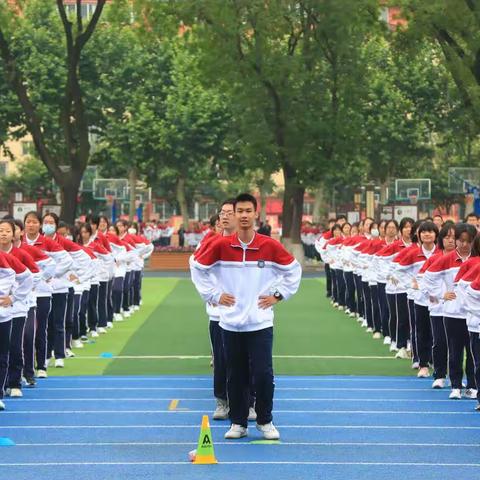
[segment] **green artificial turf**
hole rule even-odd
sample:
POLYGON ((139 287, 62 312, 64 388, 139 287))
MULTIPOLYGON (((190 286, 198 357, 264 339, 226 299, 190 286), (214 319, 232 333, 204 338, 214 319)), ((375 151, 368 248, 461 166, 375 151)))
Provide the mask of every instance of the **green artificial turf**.
MULTIPOLYGON (((74 359, 68 360, 65 369, 50 373, 68 375, 99 375, 207 374, 211 372, 208 358, 197 359, 119 358, 114 356, 140 357, 151 356, 202 356, 209 355, 208 321, 204 306, 189 279, 145 278, 144 283, 142 309, 125 322, 118 324, 106 335, 99 338, 97 343, 88 345, 74 359), (100 358, 104 353, 113 354, 114 358, 100 358)), ((324 281, 317 279, 304 279, 296 296, 276 307, 274 355, 287 355, 297 358, 275 358, 275 370, 277 374, 304 375, 340 374, 345 375, 411 375, 410 361, 395 360, 380 340, 374 340, 355 320, 332 308, 324 293, 324 281), (349 357, 355 358, 299 358, 310 355, 349 357), (386 357, 381 359, 362 359, 366 356, 386 357)))

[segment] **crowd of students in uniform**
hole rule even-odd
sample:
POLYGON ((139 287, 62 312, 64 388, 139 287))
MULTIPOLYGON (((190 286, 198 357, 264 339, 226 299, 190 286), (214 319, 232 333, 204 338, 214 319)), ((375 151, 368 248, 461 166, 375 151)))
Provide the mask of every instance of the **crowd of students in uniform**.
POLYGON ((351 226, 343 216, 330 222, 329 228, 315 244, 325 264, 327 294, 333 306, 359 322, 374 339, 383 342, 397 358, 411 360, 413 369, 418 369, 417 376, 421 378, 433 377, 432 388, 441 389, 450 384, 450 399, 468 398, 477 400, 476 410, 480 410, 480 237, 478 231, 478 216, 470 213, 463 223, 445 222, 440 215, 417 221, 405 217, 398 223, 394 220, 376 221, 370 217, 351 226))
POLYGON ((35 387, 37 380, 47 378, 48 367, 66 368, 65 359, 76 356, 73 350, 84 348, 86 343, 105 334, 114 327, 114 323, 123 321, 140 308, 142 275, 145 260, 153 250, 152 244, 127 221, 121 219, 112 226, 106 216, 92 216, 76 228, 67 226, 52 212, 41 217, 33 211, 26 214, 23 222, 9 217, 0 219, 0 410, 5 409, 4 396, 23 397, 22 387, 35 387))

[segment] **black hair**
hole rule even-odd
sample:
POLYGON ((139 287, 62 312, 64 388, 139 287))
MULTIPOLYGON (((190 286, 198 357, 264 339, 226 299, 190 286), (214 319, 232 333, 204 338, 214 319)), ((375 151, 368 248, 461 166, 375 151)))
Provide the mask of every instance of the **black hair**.
POLYGON ((71 230, 71 226, 65 222, 63 221, 59 221, 58 228, 68 228, 66 229, 71 230))
POLYGON ((104 215, 99 215, 99 221, 98 226, 101 220, 104 220, 107 224, 107 229, 110 225, 110 221, 108 217, 104 215))
POLYGON ((215 214, 211 216, 209 222, 210 226, 213 228, 215 227, 220 217, 219 218, 219 214, 215 214))
POLYGON ((336 223, 336 219, 334 218, 329 218, 327 222, 328 223, 336 223))
POLYGON ((341 227, 342 231, 343 233, 343 231, 346 226, 350 226, 350 230, 352 226, 349 222, 345 222, 341 227))
POLYGON ((7 223, 5 224, 9 224, 12 230, 13 236, 15 233, 15 224, 13 220, 9 218, 4 218, 0 220, 0 224, 7 223))
POLYGON ((42 219, 40 215, 37 211, 30 211, 26 213, 24 217, 24 223, 26 223, 27 218, 30 217, 34 217, 40 224, 42 223, 42 219))
POLYGON ((433 218, 431 217, 425 217, 424 219, 423 217, 423 222, 433 222, 433 218))
POLYGON ((336 218, 336 222, 337 224, 339 220, 343 220, 347 221, 347 219, 346 215, 342 215, 344 214, 340 215, 336 218))
POLYGON ((478 216, 475 212, 472 212, 467 215, 466 214, 465 221, 466 222, 468 218, 474 217, 478 220, 479 217, 478 216))
POLYGON ((129 222, 126 220, 122 219, 118 219, 115 223, 117 225, 119 223, 121 223, 124 227, 128 229, 129 225, 129 222))
POLYGON ((342 233, 342 228, 340 224, 335 223, 331 228, 331 230, 330 230, 333 237, 333 234, 335 230, 340 230, 342 233))
POLYGON ((225 205, 230 205, 235 206, 236 200, 237 199, 232 198, 228 198, 221 203, 220 208, 220 209, 225 205))
POLYGON ((444 240, 449 234, 451 230, 453 230, 455 234, 455 225, 453 222, 447 221, 442 227, 439 233, 438 238, 438 245, 441 250, 445 250, 444 244, 444 240))
POLYGON ((399 230, 399 226, 398 222, 394 219, 391 219, 386 222, 385 229, 388 228, 389 225, 393 223, 395 226, 398 233, 399 230))
POLYGON ((421 241, 421 233, 426 232, 434 232, 435 234, 435 243, 437 240, 439 235, 439 231, 437 226, 432 222, 431 221, 427 221, 422 223, 418 229, 417 236, 418 236, 418 240, 421 241))
POLYGON ((86 222, 80 225, 79 231, 81 231, 82 228, 86 229, 91 236, 93 233, 93 232, 92 228, 91 223, 86 222))
POLYGON ((455 225, 455 239, 458 240, 463 233, 467 233, 471 242, 472 242, 477 234, 477 232, 476 228, 472 225, 465 223, 460 223, 455 225))
POLYGON ((46 217, 51 217, 54 221, 56 228, 57 229, 58 229, 60 220, 58 216, 58 215, 53 212, 48 212, 43 216, 42 221, 43 222, 46 217))
POLYGON ((86 222, 91 223, 89 224, 95 225, 98 229, 98 226, 100 222, 101 217, 98 215, 91 215, 86 218, 86 222))
MULTIPOLYGON (((405 217, 400 221, 399 228, 400 233, 402 233, 403 229, 409 224, 413 227, 413 226, 415 223, 414 219, 409 217, 405 217)), ((413 231, 413 228, 412 229, 413 231)))
POLYGON ((437 217, 441 218, 443 222, 443 216, 439 214, 435 214, 433 217, 433 219, 437 217))
POLYGON ((477 234, 474 239, 472 246, 471 252, 471 256, 480 256, 480 235, 477 234))
POLYGON ((418 232, 419 227, 423 224, 423 220, 418 220, 414 222, 414 223, 411 230, 411 239, 413 243, 417 243, 419 241, 418 232))
POLYGON ((14 219, 13 222, 14 220, 15 225, 19 227, 23 232, 24 229, 24 225, 22 221, 18 219, 14 219))
POLYGON ((257 202, 256 198, 252 195, 248 193, 242 193, 235 198, 234 208, 236 209, 236 205, 241 202, 249 202, 253 204, 255 212, 257 209, 257 202))

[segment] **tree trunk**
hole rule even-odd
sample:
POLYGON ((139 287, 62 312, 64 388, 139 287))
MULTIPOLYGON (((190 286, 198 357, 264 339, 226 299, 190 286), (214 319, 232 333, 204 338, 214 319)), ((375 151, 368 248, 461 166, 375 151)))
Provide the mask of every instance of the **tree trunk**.
POLYGON ((317 188, 314 193, 314 202, 312 216, 313 223, 320 223, 322 219, 323 210, 324 194, 324 189, 323 185, 317 188))
POLYGON ((186 231, 189 227, 188 203, 187 203, 185 189, 185 177, 179 177, 177 182, 176 195, 177 200, 179 204, 180 210, 183 220, 183 225, 186 231))
POLYGON ((75 223, 79 189, 82 177, 82 173, 74 170, 65 175, 64 180, 59 186, 61 193, 61 219, 71 225, 75 223))
POLYGON ((266 208, 267 194, 265 189, 262 185, 259 190, 260 194, 260 201, 261 205, 260 214, 260 221, 264 223, 265 223, 266 219, 266 208))
POLYGON ((134 221, 134 219, 136 212, 136 193, 137 175, 137 171, 136 167, 132 167, 129 176, 129 191, 130 195, 129 202, 129 217, 130 221, 134 221))

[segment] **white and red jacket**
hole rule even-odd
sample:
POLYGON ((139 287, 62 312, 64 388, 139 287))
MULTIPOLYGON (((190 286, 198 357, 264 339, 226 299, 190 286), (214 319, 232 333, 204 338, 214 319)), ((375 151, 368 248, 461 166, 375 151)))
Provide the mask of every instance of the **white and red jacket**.
POLYGON ((59 243, 51 238, 47 237, 40 233, 35 239, 30 240, 26 235, 22 241, 28 245, 32 245, 38 248, 55 261, 56 266, 54 276, 51 283, 52 289, 52 293, 66 293, 71 284, 68 277, 73 265, 73 259, 59 243))
POLYGON ((41 250, 35 246, 22 243, 19 248, 27 252, 33 259, 40 270, 41 274, 40 278, 34 279, 34 286, 33 293, 36 298, 45 297, 51 297, 52 293, 52 280, 55 276, 56 264, 54 260, 41 250))
POLYGON ((114 275, 115 278, 124 278, 127 270, 127 264, 130 260, 129 256, 128 251, 129 246, 122 242, 118 236, 114 234, 109 232, 107 235, 107 239, 109 240, 112 251, 112 253, 115 262, 114 275))
POLYGON ((33 288, 33 276, 27 267, 14 256, 4 252, 0 252, 0 296, 11 296, 13 304, 8 307, 0 307, 0 323, 6 322, 19 315, 16 310, 20 305, 20 308, 28 302, 28 297, 33 288))
MULTIPOLYGON (((442 299, 445 292, 454 292, 456 287, 455 279, 462 265, 469 257, 462 259, 456 250, 440 257, 424 272, 423 282, 431 297, 439 301, 442 299)), ((446 317, 458 318, 462 319, 466 318, 466 312, 458 298, 453 300, 445 301, 443 311, 446 317)))
POLYGON ((190 258, 191 274, 193 282, 204 301, 218 305, 222 293, 228 293, 234 296, 236 300, 235 305, 231 307, 219 306, 220 326, 226 330, 240 332, 261 330, 273 326, 273 307, 263 310, 258 307, 259 295, 272 295, 277 289, 286 300, 297 292, 301 279, 301 266, 289 252, 277 241, 270 237, 255 233, 251 242, 247 245, 241 243, 237 234, 219 238, 213 242, 197 256, 190 258))
POLYGON ((106 249, 100 242, 95 241, 91 239, 89 243, 84 246, 93 253, 94 257, 99 262, 94 262, 96 266, 96 274, 98 282, 107 282, 110 278, 110 273, 113 269, 114 265, 114 259, 113 254, 106 249))
POLYGON ((470 332, 480 333, 480 275, 477 275, 477 278, 468 285, 465 290, 463 299, 465 311, 467 312, 467 327, 470 332))

